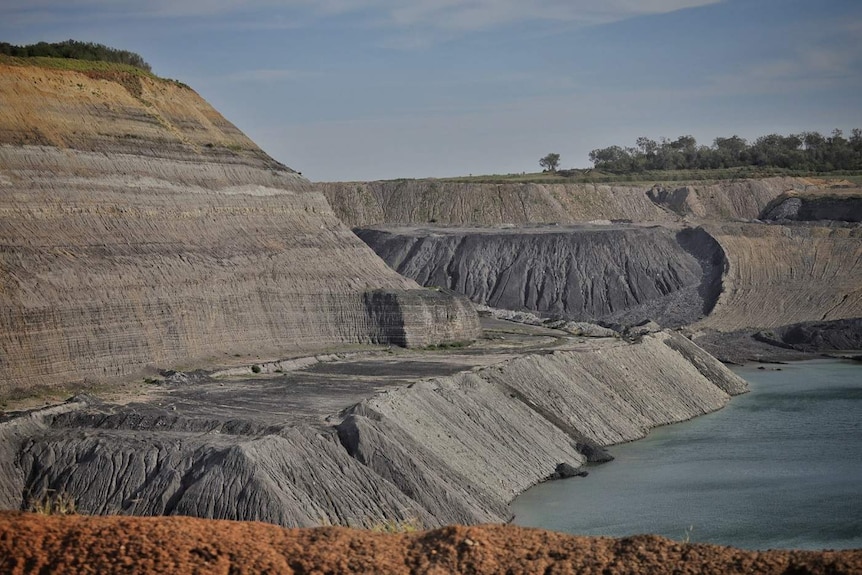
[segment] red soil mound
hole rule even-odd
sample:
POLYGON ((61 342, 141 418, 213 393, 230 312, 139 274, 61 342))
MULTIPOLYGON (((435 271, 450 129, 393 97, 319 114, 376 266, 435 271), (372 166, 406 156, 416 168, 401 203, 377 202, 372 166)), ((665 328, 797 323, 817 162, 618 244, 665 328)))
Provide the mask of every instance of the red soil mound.
POLYGON ((450 527, 419 533, 387 534, 333 527, 300 530, 259 523, 206 520, 183 517, 142 518, 128 517, 50 516, 7 512, 0 513, 0 573, 268 573, 295 574, 378 573, 382 574, 431 573, 516 574, 615 573, 862 573, 862 550, 831 552, 778 551, 754 552, 708 545, 678 543, 652 535, 622 539, 586 538, 512 526, 450 527))

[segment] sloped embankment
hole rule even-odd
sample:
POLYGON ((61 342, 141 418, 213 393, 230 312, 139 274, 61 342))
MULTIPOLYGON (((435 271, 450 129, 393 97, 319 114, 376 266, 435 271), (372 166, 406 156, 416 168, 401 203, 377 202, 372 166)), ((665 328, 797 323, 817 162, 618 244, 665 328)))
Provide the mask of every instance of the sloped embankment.
POLYGON ((862 568, 862 551, 747 551, 710 545, 679 543, 651 535, 620 539, 580 537, 512 526, 450 527, 427 532, 388 534, 332 527, 304 530, 287 530, 271 525, 203 520, 194 518, 54 517, 0 513, 0 554, 4 571, 14 574, 29 572, 74 573, 112 573, 133 570, 138 574, 199 572, 304 574, 309 573, 377 573, 390 575, 424 573, 463 573, 495 575, 502 573, 575 573, 638 574, 684 572, 727 574, 757 573, 762 574, 806 573, 812 575, 858 573, 862 568))
POLYGON ((769 204, 783 193, 815 189, 820 184, 804 178, 776 177, 772 178, 722 181, 711 184, 704 184, 677 186, 670 184, 655 185, 647 193, 648 197, 658 205, 662 206, 683 217, 701 220, 748 220, 757 219, 769 204))
POLYGON ((720 289, 723 254, 713 239, 700 229, 678 229, 656 226, 581 226, 507 229, 393 228, 356 229, 355 233, 396 271, 426 286, 443 286, 464 294, 476 303, 512 310, 527 310, 577 320, 601 320, 632 324, 651 319, 668 326, 688 324, 701 318, 711 310, 720 289))
MULTIPOLYGON (((745 391, 745 383, 693 343, 675 333, 654 333, 633 344, 612 338, 565 345, 557 350, 523 355, 517 352, 474 370, 381 388, 380 377, 356 384, 349 364, 330 366, 328 374, 345 370, 341 380, 326 376, 327 385, 308 385, 313 373, 298 374, 290 385, 285 376, 246 382, 186 383, 143 403, 121 406, 80 401, 63 411, 19 416, 0 423, 4 451, 0 475, 2 507, 14 509, 26 504, 29 496, 47 492, 65 493, 74 498, 83 512, 100 514, 168 515, 181 514, 223 519, 260 520, 291 526, 311 526, 329 523, 362 526, 385 521, 415 520, 425 526, 506 521, 510 516, 506 504, 522 491, 554 474, 561 462, 574 466, 604 458, 600 446, 641 438, 652 427, 688 419, 723 407, 731 395, 745 391), (217 407, 225 400, 233 407, 225 412, 217 407), (348 401, 358 395, 368 399, 348 401)), ((359 363, 355 369, 378 374, 385 366, 359 363)))
POLYGON ((314 188, 324 193, 339 218, 352 227, 366 227, 380 225, 422 225, 430 222, 447 225, 481 225, 558 223, 568 224, 598 220, 623 220, 639 222, 673 222, 686 217, 713 220, 757 218, 770 201, 789 190, 805 190, 815 186, 811 182, 798 178, 769 178, 680 186, 581 184, 487 184, 448 182, 430 179, 359 182, 314 183, 314 188))
POLYGON ((480 332, 470 303, 447 294, 429 292, 392 272, 334 216, 324 197, 297 173, 271 159, 189 88, 169 81, 117 72, 93 74, 0 64, 0 300, 0 394, 70 382, 111 381, 136 376, 148 369, 229 361, 235 355, 276 356, 338 343, 390 343, 412 345, 471 339, 480 332))
POLYGON ((857 227, 833 227, 801 225, 720 224, 705 227, 720 245, 727 257, 727 268, 722 280, 722 291, 712 313, 696 325, 725 332, 755 328, 769 328, 810 321, 827 321, 862 317, 862 230, 857 227))

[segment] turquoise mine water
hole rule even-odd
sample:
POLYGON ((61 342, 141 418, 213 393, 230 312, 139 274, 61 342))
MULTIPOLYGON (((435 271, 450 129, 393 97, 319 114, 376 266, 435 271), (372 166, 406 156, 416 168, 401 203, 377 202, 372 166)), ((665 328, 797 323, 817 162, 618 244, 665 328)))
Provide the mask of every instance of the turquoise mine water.
POLYGON ((577 534, 619 536, 651 532, 675 539, 737 546, 752 549, 783 548, 862 548, 862 363, 832 360, 817 360, 765 368, 745 367, 734 370, 750 382, 751 393, 734 398, 725 409, 684 423, 654 430, 646 439, 610 448, 617 460, 589 468, 589 477, 550 482, 534 487, 514 501, 515 523, 577 534))

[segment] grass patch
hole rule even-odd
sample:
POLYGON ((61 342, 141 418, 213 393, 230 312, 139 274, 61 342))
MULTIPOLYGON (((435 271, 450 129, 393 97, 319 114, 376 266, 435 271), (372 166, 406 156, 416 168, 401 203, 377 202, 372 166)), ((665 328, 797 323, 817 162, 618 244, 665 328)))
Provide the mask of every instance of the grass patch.
POLYGON ((19 67, 35 67, 53 70, 74 71, 86 74, 90 77, 115 80, 120 77, 133 77, 137 79, 144 78, 172 84, 179 87, 191 90, 189 86, 177 80, 162 78, 152 73, 137 67, 127 64, 101 61, 97 60, 86 60, 67 58, 37 57, 17 57, 0 54, 0 64, 19 67))
POLYGON ((438 344, 433 344, 429 345, 424 349, 431 350, 436 350, 457 349, 464 348, 470 346, 472 342, 468 341, 453 341, 451 342, 442 342, 438 344))
POLYGON ((58 491, 49 489, 44 491, 37 496, 31 496, 28 501, 27 507, 27 511, 43 515, 73 515, 77 513, 77 505, 73 497, 64 491, 58 491))
POLYGON ((397 520, 389 519, 372 525, 367 529, 376 533, 411 533, 421 531, 423 528, 421 523, 416 517, 403 520, 397 520))
POLYGON ((862 171, 852 171, 816 172, 775 168, 741 167, 739 168, 692 170, 672 170, 650 171, 628 174, 615 174, 592 169, 576 170, 566 170, 555 173, 498 174, 442 178, 437 181, 451 183, 477 183, 500 184, 504 183, 521 184, 526 183, 549 184, 605 183, 627 185, 637 185, 661 183, 709 183, 739 179, 760 179, 772 177, 809 177, 823 179, 847 180, 858 184, 862 183, 862 171))

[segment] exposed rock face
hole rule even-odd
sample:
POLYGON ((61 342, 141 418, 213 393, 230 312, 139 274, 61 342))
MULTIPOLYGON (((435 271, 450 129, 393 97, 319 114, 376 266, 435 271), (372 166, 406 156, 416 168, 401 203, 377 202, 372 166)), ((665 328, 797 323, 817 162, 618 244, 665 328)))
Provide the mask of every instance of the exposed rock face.
POLYGON ((21 415, 0 422, 0 493, 4 507, 25 506, 29 495, 51 490, 69 494, 86 513, 185 514, 216 518, 254 519, 292 526, 332 523, 358 525, 415 519, 424 525, 499 522, 510 518, 506 504, 523 490, 553 474, 561 462, 575 467, 601 456, 601 446, 642 437, 651 427, 687 419, 722 407, 732 394, 744 391, 746 383, 681 335, 658 332, 631 343, 612 338, 568 345, 540 353, 477 357, 486 363, 472 370, 385 386, 386 363, 337 363, 317 364, 304 373, 245 382, 197 382, 166 389, 150 402, 120 406, 80 400, 60 410, 21 415), (357 380, 350 373, 382 374, 357 380))
POLYGON ((406 180, 375 182, 314 183, 315 189, 323 191, 339 218, 353 227, 368 227, 382 224, 397 225, 436 223, 451 225, 487 225, 543 223, 554 222, 562 224, 600 220, 625 220, 645 222, 671 222, 686 217, 701 219, 756 219, 771 200, 789 190, 805 190, 816 186, 807 180, 796 178, 770 178, 677 187, 652 187, 640 185, 570 184, 486 184, 445 182, 434 180, 406 180))
POLYGON ((95 78, 82 73, 0 65, 0 313, 0 393, 69 381, 106 381, 131 377, 149 367, 191 366, 242 354, 272 357, 344 342, 413 345, 473 339, 480 331, 470 303, 448 294, 432 293, 392 272, 334 216, 324 197, 299 175, 272 160, 191 90, 169 81, 120 75, 95 78))
POLYGON ((850 190, 830 190, 815 194, 783 194, 771 202, 763 211, 760 219, 769 220, 820 221, 825 220, 851 222, 862 222, 862 189, 857 188, 850 190))
POLYGON ((475 303, 514 310, 529 310, 576 320, 600 320, 636 323, 650 318, 669 326, 691 323, 710 311, 718 295, 723 256, 717 243, 702 230, 679 230, 663 227, 617 226, 594 226, 499 229, 356 229, 356 233, 399 273, 427 286, 444 286, 466 295, 475 303))
POLYGON ((678 215, 704 220, 748 220, 758 218, 766 206, 781 194, 791 190, 807 190, 813 188, 814 184, 802 178, 770 178, 754 180, 727 181, 706 185, 690 185, 679 187, 668 185, 658 185, 649 190, 648 195, 654 202, 669 209, 678 215))
POLYGON ((696 325, 725 332, 754 328, 768 328, 808 321, 824 321, 862 317, 862 229, 855 227, 832 227, 793 225, 722 224, 705 227, 726 253, 727 268, 722 279, 722 291, 712 313, 696 325))
POLYGON ((862 317, 862 229, 851 224, 839 225, 726 223, 681 230, 663 226, 648 227, 627 225, 506 229, 400 228, 375 228, 356 231, 396 271, 425 285, 443 285, 464 294, 477 303, 514 310, 525 310, 577 320, 600 321, 626 326, 650 319, 668 327, 696 323, 696 329, 711 329, 724 332, 770 328, 804 322, 837 320, 862 317))

